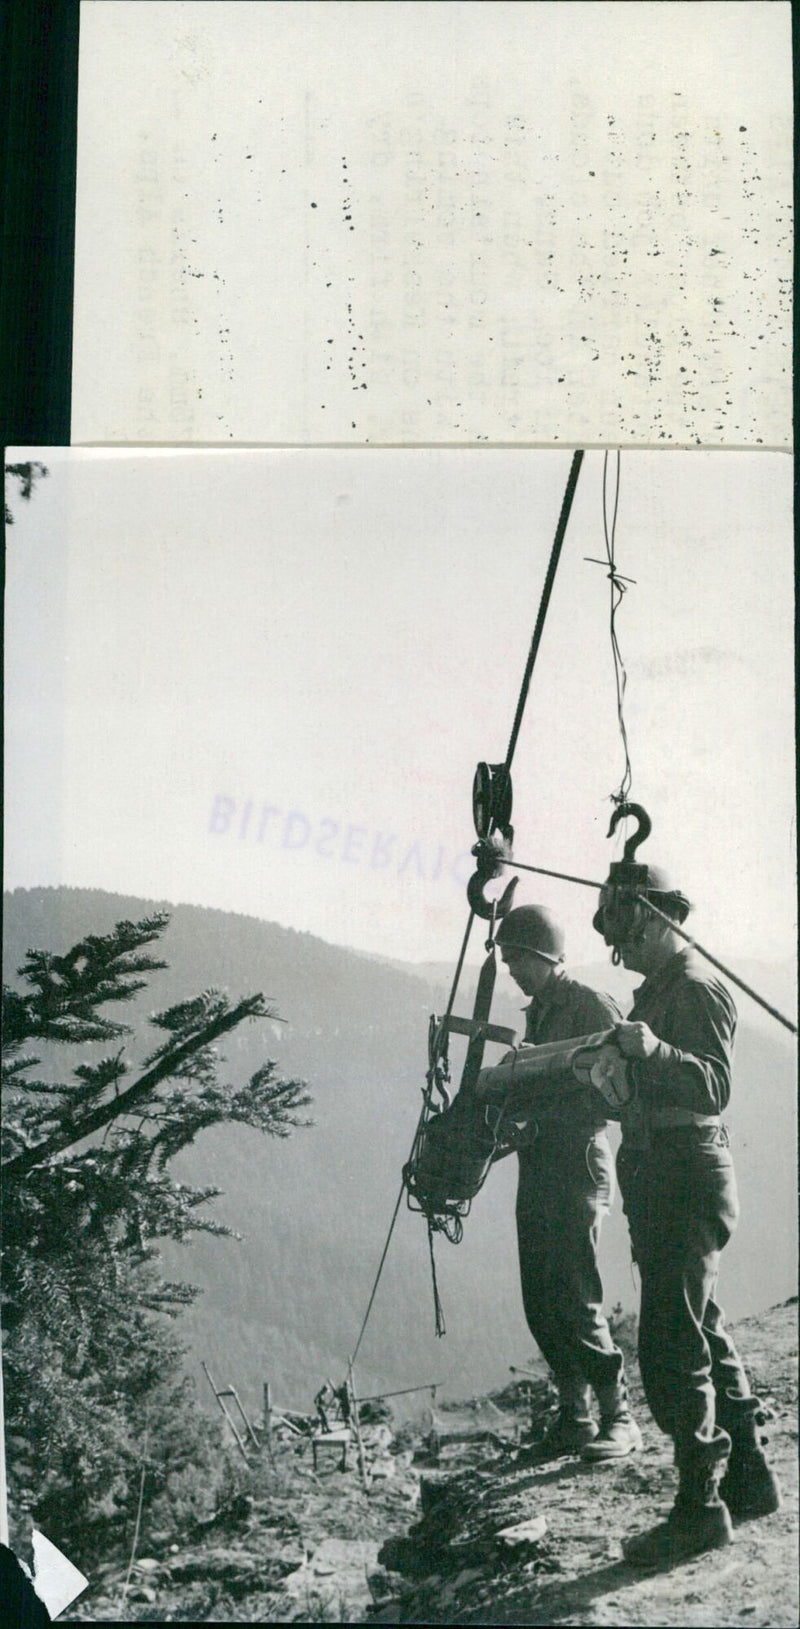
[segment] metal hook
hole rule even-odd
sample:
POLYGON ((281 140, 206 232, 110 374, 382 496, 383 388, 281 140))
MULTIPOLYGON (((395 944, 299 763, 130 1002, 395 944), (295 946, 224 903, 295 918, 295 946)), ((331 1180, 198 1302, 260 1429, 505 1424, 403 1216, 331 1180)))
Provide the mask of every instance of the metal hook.
POLYGON ((472 852, 478 859, 478 867, 466 886, 468 902, 474 914, 487 921, 498 920, 505 916, 512 907, 514 893, 519 879, 515 876, 510 880, 501 896, 492 900, 486 900, 483 891, 486 883, 500 875, 502 868, 502 855, 481 841, 473 847, 472 852))
POLYGON ((618 805, 613 811, 607 835, 609 839, 614 833, 620 821, 628 817, 636 818, 639 828, 625 841, 623 858, 625 862, 633 863, 638 846, 650 835, 652 828, 651 820, 642 806, 636 803, 625 802, 618 805))

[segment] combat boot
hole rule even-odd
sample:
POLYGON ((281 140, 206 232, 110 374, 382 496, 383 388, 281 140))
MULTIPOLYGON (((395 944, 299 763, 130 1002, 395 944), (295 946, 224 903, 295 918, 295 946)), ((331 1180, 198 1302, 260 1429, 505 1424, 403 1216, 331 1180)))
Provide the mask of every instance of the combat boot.
POLYGON ((598 1434, 583 1447, 580 1457, 589 1462, 600 1462, 622 1458, 642 1448, 641 1432, 630 1411, 627 1388, 624 1379, 609 1387, 595 1388, 600 1410, 600 1428, 598 1434))
POLYGON ((733 1537, 732 1521, 727 1507, 720 1496, 719 1483, 723 1467, 719 1462, 713 1465, 695 1465, 681 1467, 678 1493, 673 1507, 666 1520, 650 1530, 623 1542, 623 1555, 631 1565, 650 1569, 667 1568, 693 1556, 729 1544, 733 1537))
POLYGON ((764 1429, 766 1417, 757 1397, 742 1400, 730 1415, 726 1414, 726 1427, 731 1438, 731 1452, 726 1472, 720 1485, 720 1492, 734 1521, 744 1521, 772 1514, 781 1507, 781 1495, 778 1480, 763 1451, 769 1439, 764 1429))
POLYGON ((590 1395, 588 1385, 577 1384, 559 1386, 559 1407, 555 1416, 532 1449, 533 1457, 537 1463, 570 1455, 576 1456, 597 1434, 597 1427, 590 1413, 590 1395))

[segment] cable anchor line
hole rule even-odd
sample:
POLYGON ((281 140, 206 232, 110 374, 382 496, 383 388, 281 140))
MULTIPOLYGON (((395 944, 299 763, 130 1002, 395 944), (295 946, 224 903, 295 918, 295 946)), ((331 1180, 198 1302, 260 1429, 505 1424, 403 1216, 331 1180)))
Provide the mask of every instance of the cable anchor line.
MULTIPOLYGON (((669 924, 677 935, 720 971, 727 978, 794 1035, 798 1033, 797 1025, 705 947, 658 907, 643 892, 636 892, 635 900, 653 914, 669 924)), ((526 863, 516 860, 508 860, 508 864, 517 869, 546 876, 601 891, 606 885, 597 881, 526 863)))
MULTIPOLYGON (((744 980, 683 929, 679 922, 659 907, 646 891, 655 887, 649 866, 637 862, 636 851, 652 830, 650 818, 640 804, 624 803, 614 809, 607 836, 612 836, 621 820, 633 815, 637 822, 637 830, 626 839, 622 861, 612 862, 607 882, 599 886, 601 893, 600 907, 594 919, 594 925, 603 935, 607 943, 614 946, 614 960, 619 961, 618 943, 636 929, 636 914, 642 908, 668 925, 672 931, 793 1034, 797 1034, 797 1026, 744 980)), ((689 901, 675 888, 671 893, 689 909, 689 901)))
POLYGON ((675 933, 720 971, 728 979, 744 992, 783 1026, 793 1034, 798 1035, 797 1025, 763 997, 751 986, 717 958, 656 905, 645 894, 638 894, 637 899, 648 911, 667 923, 675 933))

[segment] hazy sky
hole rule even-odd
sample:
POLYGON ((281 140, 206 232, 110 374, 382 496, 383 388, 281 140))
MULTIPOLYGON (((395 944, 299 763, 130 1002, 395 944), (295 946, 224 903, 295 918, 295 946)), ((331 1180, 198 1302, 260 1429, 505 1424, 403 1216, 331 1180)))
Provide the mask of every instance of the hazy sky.
MULTIPOLYGON (((393 958, 453 960, 465 927, 474 763, 503 758, 571 456, 568 451, 381 451, 53 452, 42 454, 51 471, 26 505, 12 493, 16 524, 9 530, 6 612, 6 886, 68 883, 232 909, 393 958)), ((654 834, 640 855, 669 864, 697 903, 694 931, 722 957, 791 957, 795 947, 791 463, 786 454, 623 452, 616 560, 631 585, 617 619, 628 674, 627 715, 635 796, 651 813, 654 834)), ((607 575, 584 556, 603 556, 601 452, 587 453, 514 765, 518 858, 600 879, 622 847, 604 836, 622 768, 609 640, 607 575)), ((524 877, 517 900, 541 899, 564 914, 575 961, 607 954, 590 925, 593 896, 582 888, 524 877)))

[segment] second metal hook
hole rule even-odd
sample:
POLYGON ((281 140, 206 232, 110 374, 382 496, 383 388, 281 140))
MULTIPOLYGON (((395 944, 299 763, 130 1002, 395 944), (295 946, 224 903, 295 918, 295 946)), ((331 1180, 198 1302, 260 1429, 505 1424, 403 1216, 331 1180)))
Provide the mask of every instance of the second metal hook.
POLYGON ((650 818, 644 808, 637 803, 625 803, 618 805, 613 811, 607 835, 610 839, 621 820, 630 817, 637 819, 638 829, 626 839, 624 847, 624 861, 633 863, 638 846, 651 834, 652 826, 650 818))

